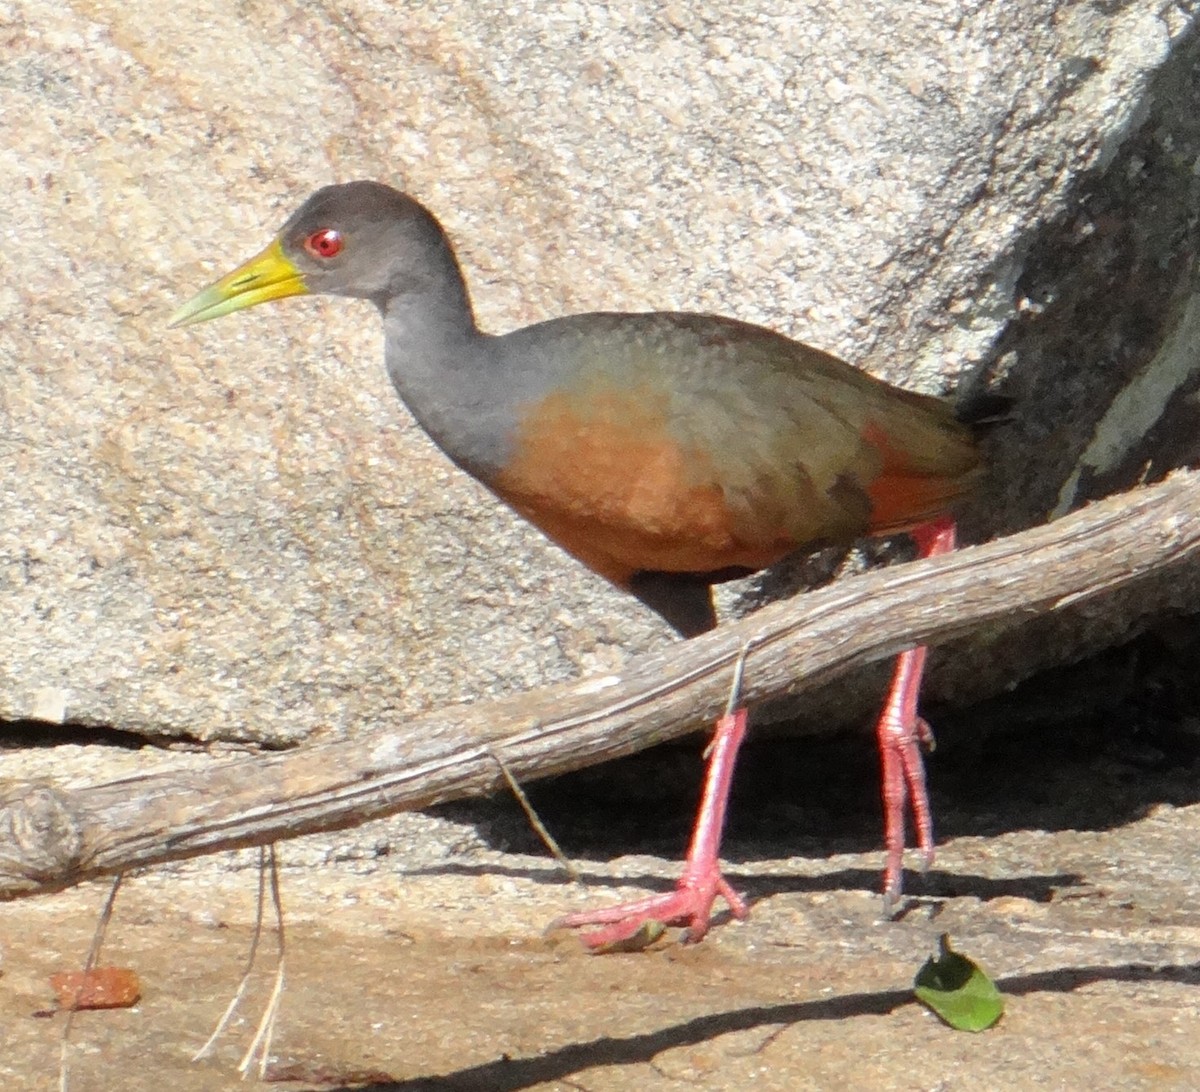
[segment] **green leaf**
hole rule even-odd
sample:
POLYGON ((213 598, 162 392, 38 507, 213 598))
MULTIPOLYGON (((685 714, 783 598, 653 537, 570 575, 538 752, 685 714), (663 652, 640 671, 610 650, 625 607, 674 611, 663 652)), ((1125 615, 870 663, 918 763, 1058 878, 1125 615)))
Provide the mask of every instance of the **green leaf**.
POLYGON ((945 1023, 956 1030, 977 1032, 989 1028, 999 1020, 1004 1010, 1004 998, 997 988, 974 961, 950 949, 948 933, 940 936, 940 956, 927 960, 915 977, 914 988, 917 998, 935 1013, 945 1023))
POLYGON ((639 952, 645 950, 662 937, 666 930, 662 923, 652 920, 647 920, 629 937, 598 946, 592 950, 598 954, 639 952))

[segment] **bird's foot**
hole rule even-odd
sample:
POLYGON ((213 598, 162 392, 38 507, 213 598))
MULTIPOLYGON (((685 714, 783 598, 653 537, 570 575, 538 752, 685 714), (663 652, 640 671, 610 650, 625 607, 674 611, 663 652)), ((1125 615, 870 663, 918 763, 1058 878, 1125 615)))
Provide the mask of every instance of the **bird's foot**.
MULTIPOLYGON (((906 812, 911 807, 924 872, 931 866, 934 856, 932 817, 926 784, 923 750, 933 751, 934 737, 928 724, 917 711, 919 693, 926 657, 926 647, 918 646, 898 655, 891 685, 876 729, 881 760, 886 854, 884 878, 884 910, 890 916, 901 894, 906 812)), ((952 552, 956 544, 956 523, 949 517, 942 517, 911 531, 920 558, 927 558, 952 552)))
POLYGON ((717 895, 724 899, 734 917, 744 919, 748 914, 747 902, 725 881, 714 861, 713 866, 704 870, 686 871, 674 891, 598 910, 573 913, 556 920, 550 928, 576 928, 595 925, 605 926, 580 934, 581 941, 593 950, 602 950, 630 940, 648 925, 687 925, 686 942, 698 942, 707 932, 717 895))
POLYGON ((934 737, 929 725, 922 717, 915 716, 905 724, 893 724, 880 731, 886 854, 883 889, 885 914, 892 915, 902 891, 903 855, 905 844, 906 813, 911 807, 923 872, 929 869, 934 859, 932 815, 927 791, 923 753, 934 748, 934 737))

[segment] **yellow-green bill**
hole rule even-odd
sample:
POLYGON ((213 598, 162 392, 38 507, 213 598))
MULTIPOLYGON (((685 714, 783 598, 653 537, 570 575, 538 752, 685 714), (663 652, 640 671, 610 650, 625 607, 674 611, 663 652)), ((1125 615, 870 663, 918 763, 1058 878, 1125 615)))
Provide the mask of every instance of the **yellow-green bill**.
POLYGON ((301 273, 284 254, 280 241, 276 240, 260 253, 196 295, 179 309, 170 320, 170 327, 185 326, 209 320, 268 301, 308 293, 308 288, 301 273))

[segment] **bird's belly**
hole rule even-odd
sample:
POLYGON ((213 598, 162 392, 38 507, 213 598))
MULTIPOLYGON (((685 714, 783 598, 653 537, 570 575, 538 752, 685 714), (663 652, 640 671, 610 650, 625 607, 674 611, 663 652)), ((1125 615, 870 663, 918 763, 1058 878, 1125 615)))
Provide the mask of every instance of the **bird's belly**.
POLYGON ((578 506, 561 505, 552 510, 531 498, 505 497, 512 507, 559 545, 595 571, 620 586, 626 586, 635 573, 645 571, 703 573, 735 568, 757 570, 771 565, 790 552, 794 544, 784 535, 770 544, 741 542, 729 528, 723 503, 714 503, 704 490, 676 497, 691 504, 686 513, 676 513, 663 506, 648 512, 643 497, 633 498, 628 506, 613 496, 606 505, 594 505, 595 497, 580 498, 578 506))
POLYGON ((520 428, 513 456, 491 486, 497 494, 553 540, 597 572, 622 586, 638 571, 707 572, 733 567, 760 569, 785 556, 795 544, 789 533, 746 536, 730 506, 708 453, 678 444, 647 403, 634 408, 624 401, 621 414, 599 412, 594 400, 586 417, 574 411, 567 399, 552 395, 520 428))

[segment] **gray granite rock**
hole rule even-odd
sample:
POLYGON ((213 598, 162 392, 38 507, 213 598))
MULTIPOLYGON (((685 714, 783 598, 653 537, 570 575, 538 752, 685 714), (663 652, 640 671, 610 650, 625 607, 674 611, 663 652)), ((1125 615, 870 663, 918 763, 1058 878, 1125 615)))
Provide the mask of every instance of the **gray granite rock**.
MULTIPOLYGON (((114 726, 163 735, 281 742, 397 721, 432 704, 512 691, 608 666, 667 637, 654 621, 561 555, 445 462, 397 404, 383 376, 378 320, 367 305, 297 300, 189 331, 164 328, 173 306, 262 245, 306 192, 329 181, 374 176, 412 190, 439 214, 459 246, 482 324, 496 330, 587 308, 702 308, 767 323, 913 386, 934 390, 990 372, 1022 394, 1047 389, 1071 356, 1048 334, 997 354, 1016 314, 1047 322, 1063 293, 1024 298, 1035 254, 1039 285, 1056 285, 1054 241, 1077 217, 1083 179, 1161 180, 1162 160, 1131 171, 1130 142, 1155 140, 1195 109, 1162 91, 1189 70, 1194 43, 1184 14, 1158 4, 975 3, 601 4, 248 5, 52 4, 33 0, 0 13, 0 174, 5 186, 0 314, 0 717, 114 726)), ((1052 428, 1055 398, 1029 398, 1010 440, 997 440, 999 477, 976 519, 977 534, 1046 518, 1074 473, 1067 504, 1084 497, 1097 465, 1092 430, 1128 380, 1168 344, 1182 305, 1168 296, 1138 354, 1101 389, 1069 386, 1090 414, 1070 419, 1068 452, 1041 475, 1031 454, 1052 428)), ((984 689, 1144 624, 1149 598, 1080 641, 999 658, 984 689)), ((1155 388, 1170 397, 1191 373, 1176 360, 1155 388)), ((1134 444, 1116 428, 1104 458, 1117 468, 1134 444)), ((1138 260, 1183 253, 1168 232, 1138 260)))

